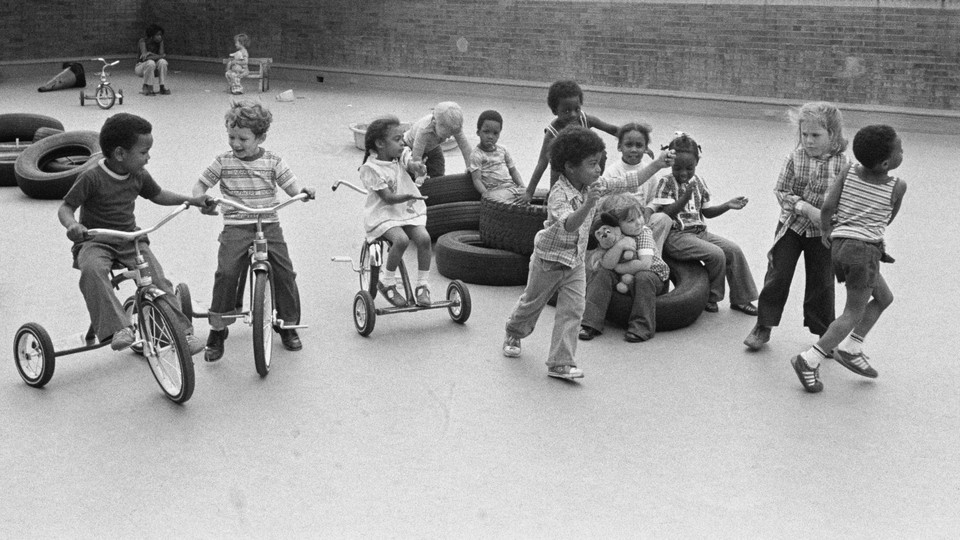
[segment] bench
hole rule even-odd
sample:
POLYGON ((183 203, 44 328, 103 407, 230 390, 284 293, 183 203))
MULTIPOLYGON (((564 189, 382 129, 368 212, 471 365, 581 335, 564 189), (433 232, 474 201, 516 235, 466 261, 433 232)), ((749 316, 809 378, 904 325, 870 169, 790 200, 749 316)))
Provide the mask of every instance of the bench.
MULTIPOLYGON (((273 58, 256 58, 250 57, 248 60, 248 67, 249 73, 243 78, 248 79, 259 79, 259 91, 262 92, 269 89, 269 73, 270 67, 273 62, 273 58)), ((225 66, 230 62, 231 58, 226 58, 221 61, 225 66)))

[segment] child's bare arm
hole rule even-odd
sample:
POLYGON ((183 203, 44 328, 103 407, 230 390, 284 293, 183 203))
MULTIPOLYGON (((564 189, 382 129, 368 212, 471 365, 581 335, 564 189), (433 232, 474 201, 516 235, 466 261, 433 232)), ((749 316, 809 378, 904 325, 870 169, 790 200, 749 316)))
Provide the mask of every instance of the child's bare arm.
POLYGON ((204 194, 193 196, 188 196, 176 193, 166 190, 162 190, 156 195, 148 200, 162 206, 175 206, 185 203, 202 208, 213 204, 213 198, 208 195, 204 194))
POLYGON ((551 137, 545 135, 536 166, 532 174, 527 187, 526 193, 528 201, 534 195, 536 188, 543 174, 547 168, 549 161, 548 157, 551 137))
POLYGON ((613 136, 616 136, 619 129, 619 126, 607 123, 592 115, 586 115, 588 127, 598 129, 607 133, 613 136))
POLYGON ((615 269, 620 262, 624 252, 635 247, 632 239, 628 237, 624 237, 619 240, 604 252, 599 264, 604 268, 609 269, 615 269))
POLYGON ((894 219, 897 215, 900 209, 904 194, 907 188, 906 182, 900 178, 894 188, 893 199, 893 207, 888 224, 892 223, 894 219))
POLYGON ((482 178, 481 172, 478 168, 470 172, 473 184, 475 188, 481 195, 486 193, 487 189, 482 182, 481 178, 482 178))
POLYGON ((77 208, 65 202, 58 208, 58 218, 62 225, 67 229, 66 234, 69 239, 75 242, 80 242, 84 240, 87 231, 86 227, 76 221, 75 214, 77 208))
POLYGON ((512 179, 515 185, 521 188, 525 187, 519 172, 515 167, 511 167, 508 169, 512 179))
POLYGON ((744 208, 748 201, 746 197, 741 196, 732 199, 721 204, 702 208, 701 211, 705 218, 714 218, 730 210, 738 210, 744 208))
POLYGON ((428 197, 422 195, 406 194, 396 194, 389 191, 387 188, 373 191, 387 204, 397 204, 409 201, 410 200, 426 200, 428 197))

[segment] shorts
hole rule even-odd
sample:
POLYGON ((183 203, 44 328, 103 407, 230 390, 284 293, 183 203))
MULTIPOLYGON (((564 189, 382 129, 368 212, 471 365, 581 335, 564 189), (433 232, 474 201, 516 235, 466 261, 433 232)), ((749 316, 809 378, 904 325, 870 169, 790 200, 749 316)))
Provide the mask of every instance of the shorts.
POLYGON ((882 243, 870 243, 859 240, 844 238, 838 238, 833 240, 831 248, 831 256, 834 270, 838 283, 846 283, 846 288, 857 289, 871 289, 876 287, 880 273, 880 259, 883 254, 882 243))

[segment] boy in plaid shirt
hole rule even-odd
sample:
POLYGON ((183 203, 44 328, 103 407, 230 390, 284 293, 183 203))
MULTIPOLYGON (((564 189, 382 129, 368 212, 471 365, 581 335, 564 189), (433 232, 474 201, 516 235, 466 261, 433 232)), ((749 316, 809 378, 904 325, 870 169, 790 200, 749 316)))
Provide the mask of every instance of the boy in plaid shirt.
POLYGON ((548 214, 543 229, 535 237, 527 285, 507 321, 502 353, 508 357, 519 357, 521 353, 520 340, 530 335, 544 306, 554 293, 558 293, 553 333, 547 361, 548 376, 565 379, 582 378, 584 373, 575 364, 574 358, 581 319, 584 311, 586 286, 584 260, 587 242, 597 203, 602 195, 613 192, 634 191, 659 169, 668 166, 672 160, 672 153, 664 152, 647 168, 627 175, 626 180, 610 181, 600 178, 600 165, 604 151, 604 143, 595 133, 583 127, 570 127, 561 131, 551 145, 550 162, 553 169, 561 172, 559 179, 551 188, 548 198, 548 214))

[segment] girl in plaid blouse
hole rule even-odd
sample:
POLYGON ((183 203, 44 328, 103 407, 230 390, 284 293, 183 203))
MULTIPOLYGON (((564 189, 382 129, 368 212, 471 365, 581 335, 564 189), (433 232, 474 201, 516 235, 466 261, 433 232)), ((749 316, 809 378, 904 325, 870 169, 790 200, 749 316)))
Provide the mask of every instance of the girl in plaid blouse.
POLYGON ((787 157, 779 176, 775 190, 781 209, 772 248, 768 254, 768 267, 758 302, 758 321, 743 343, 750 349, 759 350, 770 338, 771 327, 779 325, 799 256, 804 255, 806 281, 803 308, 803 323, 814 334, 823 335, 835 317, 834 284, 830 250, 821 243, 820 210, 829 185, 850 164, 843 153, 848 145, 842 133, 843 124, 841 112, 835 105, 825 102, 810 102, 791 112, 791 119, 798 127, 798 142, 796 148, 787 157))

